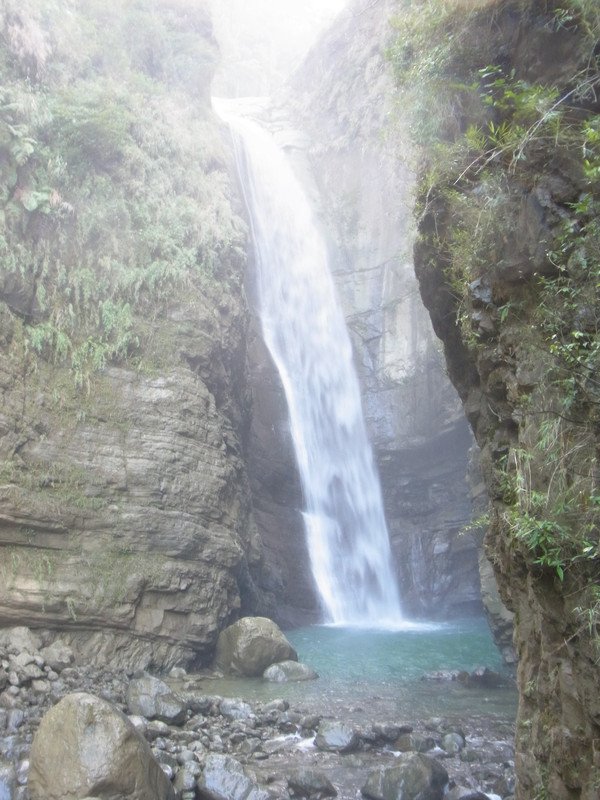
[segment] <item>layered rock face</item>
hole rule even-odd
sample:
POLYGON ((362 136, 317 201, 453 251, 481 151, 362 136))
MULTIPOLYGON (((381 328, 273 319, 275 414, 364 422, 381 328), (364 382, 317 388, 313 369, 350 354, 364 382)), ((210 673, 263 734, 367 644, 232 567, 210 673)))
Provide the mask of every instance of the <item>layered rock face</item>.
MULTIPOLYGON (((252 497, 254 519, 260 531, 264 559, 260 570, 259 582, 264 591, 277 596, 277 603, 269 609, 269 614, 285 627, 319 620, 319 610, 316 590, 311 572, 302 515, 303 499, 289 425, 289 418, 284 390, 275 366, 261 335, 255 306, 248 350, 249 384, 252 400, 252 413, 248 443, 248 468, 252 497)), ((251 274, 247 284, 252 285, 251 274)))
MULTIPOLYGON (((175 341, 199 367, 193 371, 183 360, 161 375, 147 378, 129 369, 113 367, 93 381, 94 396, 85 400, 85 419, 77 419, 78 398, 53 399, 44 389, 56 383, 57 375, 39 372, 24 385, 16 383, 6 359, 1 370, 3 450, 12 471, 1 488, 1 542, 4 549, 2 586, 0 590, 0 622, 10 625, 26 621, 31 627, 70 630, 69 638, 87 658, 100 658, 125 665, 145 663, 168 664, 209 653, 218 632, 240 609, 241 572, 259 558, 258 540, 250 538, 250 504, 238 433, 199 373, 201 362, 212 374, 218 366, 220 346, 200 336, 201 319, 190 314, 188 332, 175 341)), ((220 331, 228 345, 241 336, 241 309, 229 307, 229 323, 220 331)), ((230 387, 217 381, 213 389, 226 396, 230 387)), ((225 375, 232 368, 221 363, 225 375)))
POLYGON ((259 572, 260 550, 242 452, 249 402, 245 381, 247 312, 241 286, 243 225, 231 210, 227 162, 209 105, 209 88, 217 52, 204 4, 157 0, 146 10, 124 6, 107 33, 100 9, 85 4, 62 25, 56 14, 29 5, 7 8, 0 21, 5 27, 1 56, 7 63, 7 97, 22 99, 27 74, 33 102, 4 106, 0 123, 3 176, 16 190, 2 198, 3 271, 0 275, 0 458, 0 625, 22 624, 62 635, 82 658, 128 668, 205 660, 211 655, 220 629, 261 602, 251 574, 259 572))
MULTIPOLYGON (((457 397, 444 372, 443 362, 418 292, 411 261, 412 172, 410 151, 398 153, 389 138, 391 120, 401 125, 392 103, 393 83, 384 53, 390 37, 390 19, 398 4, 391 1, 377 4, 353 3, 316 46, 292 80, 287 103, 293 110, 297 126, 307 134, 310 169, 299 162, 299 169, 312 173, 317 201, 321 204, 323 224, 331 235, 335 277, 355 351, 365 413, 381 478, 386 512, 405 610, 409 614, 445 616, 480 611, 481 607, 476 536, 458 533, 471 518, 471 504, 466 479, 470 434, 457 397)), ((304 144, 287 136, 290 145, 304 144)))

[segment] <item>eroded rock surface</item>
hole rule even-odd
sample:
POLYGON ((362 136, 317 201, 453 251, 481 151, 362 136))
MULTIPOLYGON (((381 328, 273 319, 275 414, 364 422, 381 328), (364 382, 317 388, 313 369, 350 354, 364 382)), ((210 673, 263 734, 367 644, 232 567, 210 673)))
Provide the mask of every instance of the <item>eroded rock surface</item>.
POLYGON ((110 703, 85 693, 76 693, 67 696, 44 716, 35 735, 31 750, 28 789, 31 800, 79 800, 83 797, 90 796, 109 799, 117 795, 125 800, 174 800, 175 795, 169 781, 152 754, 149 745, 127 718, 110 703))
POLYGON ((297 654, 276 624, 269 619, 261 617, 245 617, 222 631, 218 638, 215 659, 217 665, 226 672, 244 676, 260 676, 267 667, 275 663, 288 660, 297 661, 297 654))

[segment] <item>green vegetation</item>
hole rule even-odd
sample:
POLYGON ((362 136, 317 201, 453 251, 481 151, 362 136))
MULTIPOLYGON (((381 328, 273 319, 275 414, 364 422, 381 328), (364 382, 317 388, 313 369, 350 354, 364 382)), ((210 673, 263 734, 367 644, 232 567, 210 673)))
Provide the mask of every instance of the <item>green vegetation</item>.
POLYGON ((227 199, 228 183, 219 137, 209 112, 207 95, 215 54, 204 4, 174 0, 103 3, 85 0, 74 9, 66 0, 6 0, 0 13, 0 61, 4 83, 0 88, 0 295, 11 316, 11 346, 25 357, 27 370, 35 369, 40 360, 69 367, 77 385, 89 389, 90 376, 110 363, 151 364, 154 358, 146 327, 182 300, 214 303, 220 284, 229 282, 240 262, 244 232, 242 223, 232 213, 227 199))
POLYGON ((395 22, 396 38, 389 50, 404 108, 413 108, 411 127, 420 155, 419 212, 426 221, 420 245, 443 266, 467 353, 490 386, 498 385, 498 423, 506 415, 507 445, 499 449, 492 468, 497 523, 508 536, 509 546, 536 574, 552 576, 581 599, 574 613, 598 643, 600 612, 596 583, 600 578, 600 475, 596 456, 600 409, 600 6, 593 0, 559 0, 541 3, 521 2, 465 3, 426 0, 405 3, 395 22), (518 18, 537 33, 527 41, 528 52, 521 51, 514 20, 518 18), (519 375, 510 374, 518 363, 519 375))

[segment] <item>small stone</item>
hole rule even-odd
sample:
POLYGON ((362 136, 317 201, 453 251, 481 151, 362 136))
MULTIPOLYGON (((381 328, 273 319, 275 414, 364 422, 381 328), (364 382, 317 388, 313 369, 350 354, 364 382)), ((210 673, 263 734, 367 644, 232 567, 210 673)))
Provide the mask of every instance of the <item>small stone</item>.
POLYGON ((194 760, 194 753, 190 750, 184 749, 177 754, 177 759, 178 763, 182 765, 186 763, 194 760))
POLYGON ((153 720, 147 723, 145 734, 146 739, 150 742, 152 742, 159 737, 162 737, 169 734, 169 728, 167 724, 159 720, 153 720))
POLYGON ((164 682, 149 675, 145 675, 130 682, 127 692, 127 703, 128 709, 131 714, 143 716, 148 719, 156 719, 171 725, 181 725, 186 719, 187 705, 164 682))
POLYGON ((192 710, 194 714, 209 714, 213 708, 218 708, 223 698, 216 696, 198 695, 200 696, 192 696, 187 698, 188 707, 192 710))
POLYGON ((24 667, 35 662, 34 656, 30 653, 26 652, 22 652, 15 655, 10 656, 10 663, 12 663, 14 667, 24 667))
POLYGON ((137 730, 144 736, 148 727, 148 722, 144 717, 136 715, 129 715, 128 717, 130 721, 137 730))
POLYGON ((411 734, 413 731, 413 725, 397 724, 389 723, 385 724, 381 723, 375 723, 372 727, 374 734, 383 741, 389 743, 395 742, 402 734, 411 734))
POLYGON ((239 699, 222 699, 220 706, 220 713, 224 716, 236 720, 247 720, 254 716, 251 706, 239 699))
POLYGON ((17 770, 17 781, 20 786, 26 786, 28 777, 30 763, 28 759, 23 759, 19 764, 17 770))
POLYGON ((316 770, 309 768, 302 768, 291 774, 287 781, 288 785, 294 796, 319 800, 326 797, 333 797, 337 796, 337 791, 333 785, 324 774, 316 770))
POLYGON ((174 788, 177 793, 195 790, 197 777, 202 771, 197 772, 188 768, 188 764, 179 768, 176 773, 174 783, 174 788))
POLYGON ((263 674, 263 679, 270 682, 280 683, 297 682, 316 679, 320 676, 311 668, 305 664, 294 661, 284 661, 279 663, 273 664, 266 669, 263 674))
POLYGON ((348 753, 357 749, 360 742, 358 732, 345 723, 339 722, 323 721, 319 726, 315 740, 315 745, 319 750, 342 753, 348 753))
POLYGON ((444 735, 441 742, 442 747, 448 754, 455 755, 465 748, 465 741, 461 735, 457 733, 451 732, 444 735))
POLYGON ((7 629, 0 631, 0 646, 4 646, 9 653, 17 654, 24 651, 31 652, 37 652, 40 648, 41 644, 41 640, 26 627, 21 626, 13 628, 7 629))
POLYGON ((306 715, 301 717, 299 723, 300 726, 303 731, 316 731, 323 718, 319 715, 306 715))
POLYGON ((23 725, 25 718, 25 712, 21 709, 16 708, 9 711, 7 719, 7 728, 10 733, 15 732, 23 725))
POLYGON ((202 796, 208 800, 269 800, 270 796, 266 791, 260 789, 256 783, 246 775, 241 764, 230 756, 218 755, 211 755, 207 757, 203 772, 196 783, 202 796))
POLYGON ((51 683, 46 680, 33 680, 31 683, 31 687, 33 691, 39 694, 45 694, 49 692, 51 688, 51 683))
POLYGON ((272 711, 279 711, 284 712, 289 709, 289 703, 283 699, 279 698, 280 699, 275 699, 264 705, 262 709, 264 713, 268 713, 272 711))
POLYGON ((187 673, 185 669, 180 667, 173 667, 169 672, 169 677, 175 680, 182 680, 187 677, 187 673))
POLYGON ((448 782, 448 773, 438 761, 422 754, 411 753, 399 755, 397 765, 390 767, 380 767, 370 773, 366 783, 361 789, 361 793, 371 800, 419 800, 442 800, 445 786, 448 782))
POLYGON ((54 671, 59 673, 70 666, 74 660, 74 656, 72 648, 58 640, 48 646, 40 650, 40 655, 48 666, 54 671))

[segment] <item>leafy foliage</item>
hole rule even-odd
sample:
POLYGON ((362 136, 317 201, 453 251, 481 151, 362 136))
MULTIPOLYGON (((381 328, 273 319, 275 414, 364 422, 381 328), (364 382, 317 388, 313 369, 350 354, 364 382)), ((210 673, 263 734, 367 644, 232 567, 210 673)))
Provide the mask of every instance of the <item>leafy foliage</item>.
POLYGON ((201 2, 181 3, 176 0, 107 4, 86 0, 74 7, 65 0, 29 0, 17 4, 9 0, 0 14, 0 59, 4 65, 0 101, 0 294, 22 331, 31 369, 39 358, 70 366, 77 385, 88 386, 90 375, 108 364, 127 360, 134 364, 148 356, 147 323, 179 301, 219 295, 219 283, 235 279, 245 233, 243 223, 233 214, 228 201, 228 179, 219 136, 207 105, 209 78, 214 64, 214 47, 204 6, 201 2))

